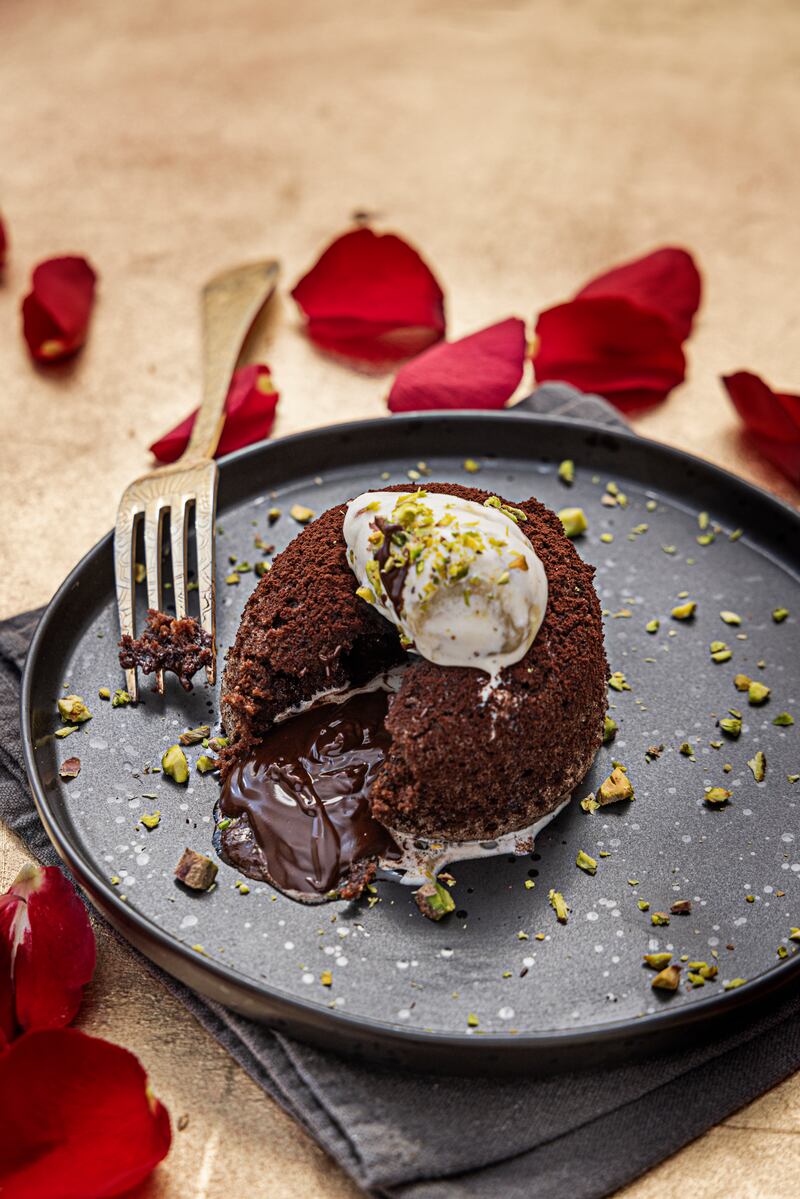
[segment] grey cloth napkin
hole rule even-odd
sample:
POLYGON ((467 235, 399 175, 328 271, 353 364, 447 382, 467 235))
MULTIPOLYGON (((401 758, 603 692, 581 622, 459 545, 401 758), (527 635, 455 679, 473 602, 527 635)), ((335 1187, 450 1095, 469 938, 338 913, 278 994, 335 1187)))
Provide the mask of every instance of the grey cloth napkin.
MULTIPOLYGON (((293 1115, 367 1193, 392 1199, 596 1199, 608 1195, 800 1067, 800 994, 787 995, 735 1030, 686 1050, 647 1057, 616 1067, 539 1079, 468 1079, 396 1072, 358 1065, 284 1037, 199 997, 142 958, 143 965, 157 976, 266 1091, 293 1115)), ((23 769, 18 709, 22 662, 40 613, 31 611, 0 624, 0 816, 43 863, 58 860, 36 815, 23 769)), ((623 424, 615 410, 562 384, 546 385, 522 403, 522 410, 559 413, 610 425, 623 424)))

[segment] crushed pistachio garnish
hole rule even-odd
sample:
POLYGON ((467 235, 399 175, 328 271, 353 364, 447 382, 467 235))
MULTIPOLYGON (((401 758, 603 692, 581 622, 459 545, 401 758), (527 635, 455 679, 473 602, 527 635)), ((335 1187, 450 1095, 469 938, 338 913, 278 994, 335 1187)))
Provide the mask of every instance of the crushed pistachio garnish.
POLYGON ((577 853, 576 862, 576 866, 584 872, 593 876, 596 874, 598 864, 596 860, 582 850, 577 853))
POLYGON ((694 758, 694 747, 688 742, 683 742, 679 748, 679 753, 684 756, 694 758))
POLYGON ((414 894, 416 904, 421 913, 429 919, 437 922, 455 910, 455 901, 447 889, 433 879, 423 884, 414 894))
POLYGON ((772 611, 772 618, 775 623, 781 623, 786 620, 789 615, 789 610, 780 606, 772 611))
POLYGON ((664 990, 670 992, 674 992, 679 988, 681 968, 674 964, 668 966, 657 974, 653 979, 651 984, 654 989, 664 990))
POLYGON ((98 695, 100 699, 106 700, 110 700, 111 696, 111 690, 107 687, 101 687, 98 691, 98 695))
POLYGON ((220 831, 224 831, 229 828, 232 823, 232 818, 225 817, 218 821, 216 828, 220 831))
POLYGON ((257 577, 261 578, 271 570, 271 563, 265 560, 257 560, 254 565, 254 570, 257 577))
POLYGON ((55 736, 60 739, 62 739, 70 735, 78 730, 79 725, 72 725, 70 726, 63 726, 55 731, 55 736))
POLYGON ((468 1027, 475 1028, 479 1027, 479 1023, 478 1016, 471 1012, 467 1016, 467 1023, 468 1027))
POLYGON ((646 623, 645 629, 648 634, 654 634, 658 632, 660 627, 660 621, 655 618, 646 623))
POLYGON ((528 520, 527 515, 523 510, 503 503, 498 496, 492 495, 487 498, 484 502, 484 506, 498 509, 505 515, 517 523, 528 520))
POLYGON ((568 921, 569 909, 561 893, 551 888, 548 896, 549 902, 556 914, 558 922, 565 925, 568 921))
POLYGON ((468 473, 476 473, 480 471, 481 467, 480 463, 476 460, 472 458, 466 458, 463 463, 463 469, 468 473))
POLYGON ((69 757, 62 762, 59 768, 59 774, 61 778, 67 780, 76 778, 80 772, 81 766, 81 760, 77 757, 69 757))
POLYGON ((770 694, 770 688, 767 686, 757 681, 751 681, 748 690, 748 701, 751 706, 759 706, 766 702, 770 694))
POLYGON ((608 681, 608 685, 613 689, 619 692, 621 692, 632 689, 627 682, 624 674, 620 670, 612 673, 608 681))
POLYGON ((240 577, 236 572, 228 574, 225 578, 225 584, 231 586, 240 584, 240 577))
POLYGON ((597 790, 597 800, 601 806, 623 801, 635 799, 634 789, 624 770, 616 766, 613 771, 597 790))
POLYGON ((663 912, 653 912, 651 915, 651 924, 655 926, 665 926, 670 924, 670 914, 663 912))
POLYGON ((210 725, 203 725, 188 729, 181 733, 178 740, 180 745, 185 746, 189 746, 199 744, 209 737, 210 729, 210 725))
POLYGON ((187 758, 182 748, 176 744, 166 750, 161 759, 161 767, 164 773, 180 784, 187 783, 189 776, 189 767, 187 758))
POLYGON ((718 722, 720 729, 729 737, 733 739, 737 739, 741 733, 742 725, 742 718, 730 717, 721 718, 718 722))
POLYGON ((87 721, 93 717, 82 697, 75 695, 68 695, 57 700, 58 711, 64 721, 73 724, 79 724, 87 721))
POLYGON ((723 983, 723 989, 728 990, 735 989, 745 984, 747 980, 743 978, 734 978, 736 979, 729 980, 723 983))
POLYGON ((289 511, 290 517, 300 524, 306 524, 313 520, 315 514, 313 510, 301 504, 293 504, 289 511))
POLYGON ((647 900, 639 899, 637 902, 637 906, 641 912, 647 912, 650 908, 650 904, 647 900))
POLYGON ((696 536, 696 542, 700 545, 705 547, 711 544, 715 541, 715 536, 714 532, 706 532, 708 533, 703 533, 696 536))
POLYGON ((558 468, 558 477, 565 485, 570 486, 574 483, 575 473, 575 468, 574 461, 570 459, 563 460, 558 468))
POLYGON ((779 945, 777 951, 777 955, 780 959, 784 959, 788 957, 788 951, 787 947, 783 945, 779 945))
POLYGON ((673 619, 681 621, 685 621, 691 619, 694 615, 698 604, 694 601, 688 601, 673 608, 670 614, 673 619))
POLYGON ((800 942, 800 927, 791 928, 789 935, 789 939, 795 942, 800 942))
POLYGON ((203 775, 218 769, 218 764, 217 760, 208 755, 204 754, 199 756, 196 762, 196 770, 203 775))
POLYGON ((333 981, 332 972, 329 970, 323 970, 320 975, 320 983, 326 987, 331 987, 333 981))
POLYGON ((674 902, 671 906, 670 910, 672 914, 681 915, 687 915, 691 913, 692 909, 692 905, 691 900, 686 899, 682 899, 674 902))
POLYGON ((747 763, 753 774, 755 781, 760 782, 764 781, 767 764, 765 754, 759 750, 747 763))
POLYGON ((561 521, 565 534, 568 538, 573 539, 584 533, 588 527, 588 522, 583 509, 575 507, 562 509, 558 512, 558 516, 561 521))
POLYGON ((732 626, 737 626, 741 624, 741 617, 734 612, 727 610, 722 610, 719 614, 723 622, 732 626))
POLYGON ((111 701, 112 708, 117 708, 127 706, 133 702, 131 696, 126 689, 116 688, 111 701))
POLYGON ((668 952, 660 952, 658 953, 651 953, 643 955, 643 960, 646 965, 652 969, 659 971, 669 964, 672 958, 672 953, 668 952))
POLYGON ((160 823, 161 817, 160 811, 156 811, 151 814, 144 814, 140 819, 139 823, 149 830, 157 828, 160 823))
POLYGON ((653 499, 648 499, 645 505, 647 512, 655 512, 657 508, 657 501, 653 499))
POLYGON ((662 754, 665 747, 662 743, 658 745, 652 745, 648 747, 645 753, 645 758, 647 762, 650 762, 658 759, 662 754))
POLYGON ((731 798, 732 792, 722 787, 711 787, 705 793, 704 797, 706 802, 713 807, 719 807, 725 805, 731 798))
POLYGON ((269 524, 272 525, 281 517, 281 509, 274 506, 268 510, 267 516, 269 524))
POLYGON ((612 533, 608 532, 605 532, 600 535, 600 541, 604 543, 609 544, 613 542, 614 538, 612 533))
POLYGON ((250 889, 248 885, 241 880, 237 880, 235 887, 240 895, 246 895, 250 893, 250 889))
POLYGON ((791 727, 794 723, 794 719, 787 711, 779 714, 773 719, 772 724, 779 727, 791 727))
POLYGON ((580 801, 580 805, 583 811, 591 814, 599 810, 600 805, 592 792, 587 797, 580 801))
POLYGON ((746 675, 740 673, 734 676, 734 685, 738 691, 744 692, 749 690, 752 680, 746 675))
POLYGON ((618 725, 611 717, 606 714, 604 718, 604 723, 602 743, 605 744, 609 744, 615 737, 618 730, 618 725))

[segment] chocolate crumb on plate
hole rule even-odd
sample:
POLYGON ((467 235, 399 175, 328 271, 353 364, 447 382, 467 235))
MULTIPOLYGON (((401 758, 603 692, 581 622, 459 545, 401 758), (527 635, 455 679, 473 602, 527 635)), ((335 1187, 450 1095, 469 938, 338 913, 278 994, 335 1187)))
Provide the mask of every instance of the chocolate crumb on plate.
POLYGON ((121 638, 119 660, 123 669, 139 668, 146 674, 153 674, 160 670, 174 672, 185 691, 192 691, 192 678, 202 667, 211 665, 213 659, 211 634, 202 629, 198 621, 190 616, 178 619, 153 609, 148 609, 146 628, 140 637, 134 638, 127 633, 121 638))

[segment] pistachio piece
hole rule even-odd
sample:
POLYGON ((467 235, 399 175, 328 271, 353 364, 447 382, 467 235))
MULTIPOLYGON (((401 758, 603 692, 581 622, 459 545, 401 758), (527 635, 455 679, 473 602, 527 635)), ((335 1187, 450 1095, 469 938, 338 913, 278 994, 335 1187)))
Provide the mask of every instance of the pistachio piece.
POLYGON ((576 866, 584 872, 593 876, 596 874, 598 864, 596 860, 582 850, 577 853, 576 862, 576 866))
POLYGON ((231 586, 240 584, 240 577, 237 573, 233 572, 225 576, 225 584, 231 586))
POLYGON ((590 793, 587 797, 580 801, 580 805, 583 811, 591 814, 598 810, 600 806, 593 793, 590 793))
POLYGON ((694 747, 688 742, 683 742, 679 748, 679 753, 684 756, 694 759, 694 747))
POLYGON ((645 629, 648 634, 654 634, 658 632, 660 627, 660 621, 655 618, 646 623, 645 629))
POLYGON ((55 737, 62 739, 70 735, 76 731, 78 731, 78 725, 73 725, 69 726, 64 726, 56 730, 55 731, 55 737))
POLYGON ((647 511, 652 512, 656 511, 657 507, 657 501, 653 499, 648 499, 645 505, 647 511))
POLYGON ((470 1012, 467 1016, 467 1023, 468 1027, 475 1028, 479 1027, 479 1019, 474 1013, 470 1012))
POLYGON ((196 770, 203 775, 218 769, 218 764, 217 760, 206 754, 201 754, 196 761, 196 770))
POLYGON ((618 729, 618 725, 610 716, 606 715, 604 718, 604 726, 602 744, 609 744, 615 737, 618 729))
POLYGON ((271 563, 265 560, 257 560, 254 565, 254 570, 257 577, 261 578, 271 570, 271 563))
POLYGON ((69 757, 62 762, 59 768, 59 774, 62 779, 71 779, 77 777, 80 772, 81 766, 81 760, 77 757, 69 757))
POLYGON ((789 615, 789 610, 780 606, 772 611, 772 618, 775 623, 783 623, 789 615))
POLYGON ((760 782, 764 781, 766 770, 766 758, 764 752, 759 750, 747 763, 753 774, 755 781, 760 782))
POLYGON ((654 926, 666 926, 670 924, 670 915, 664 912, 653 912, 651 915, 651 924, 654 926))
POLYGON ((574 483, 575 473, 574 460, 568 459, 561 462, 558 468, 558 477, 565 485, 570 486, 574 483))
POLYGON ((160 825, 161 815, 160 811, 156 811, 151 814, 144 814, 140 819, 139 823, 147 829, 152 830, 160 825))
POLYGON ((187 847, 174 871, 175 877, 187 887, 193 890, 206 891, 214 882, 218 872, 218 866, 207 857, 187 847))
POLYGON ((89 720, 92 716, 82 697, 75 695, 68 695, 58 700, 57 705, 59 713, 65 722, 73 724, 79 724, 89 720))
POLYGON ((597 792, 597 801, 602 806, 622 801, 631 800, 635 798, 633 786, 624 771, 617 766, 601 785, 597 792))
POLYGON ((751 681, 748 690, 748 701, 751 706, 759 706, 766 702, 770 694, 770 688, 767 686, 757 681, 751 681))
POLYGON ((746 675, 741 673, 734 676, 734 685, 738 691, 745 692, 749 690, 752 680, 746 675))
POLYGON ((274 506, 268 510, 267 516, 269 524, 272 525, 281 517, 281 509, 274 506))
POLYGON ((600 541, 606 544, 612 543, 614 539, 613 534, 609 532, 605 532, 600 535, 600 541))
POLYGON ((716 664, 720 664, 730 660, 732 657, 732 652, 728 647, 711 653, 711 658, 716 664))
POLYGON ((637 901, 637 906, 640 911, 645 912, 650 909, 650 902, 641 899, 637 901))
POLYGON ((794 927, 790 929, 789 939, 795 942, 800 942, 800 928, 794 928, 794 927))
POLYGON ((98 697, 106 701, 111 699, 111 690, 107 687, 100 687, 98 690, 98 697))
POLYGON ((208 746, 212 751, 217 752, 226 747, 229 743, 229 739, 224 736, 215 736, 208 741, 208 746))
POLYGON ((610 676, 608 683, 609 687, 619 692, 631 690, 631 686, 627 683, 624 673, 617 671, 610 676))
POLYGON ((737 626, 741 624, 741 617, 737 614, 729 610, 722 610, 719 614, 722 621, 728 625, 737 626))
POLYGON ((463 469, 468 473, 476 473, 480 471, 481 467, 479 462, 472 458, 467 458, 463 463, 463 469))
POLYGON ((289 513, 290 517, 298 523, 303 524, 309 523, 315 517, 315 512, 308 507, 300 504, 295 504, 290 507, 289 513))
POLYGON ((420 912, 427 918, 434 921, 439 921, 455 909, 455 902, 448 890, 435 881, 427 881, 414 894, 415 901, 420 912))
POLYGON ((176 744, 166 750, 161 759, 161 767, 164 773, 180 784, 187 783, 189 775, 189 768, 186 756, 180 746, 176 744))
POLYGON ((742 725, 742 719, 734 717, 725 717, 718 721, 719 728, 729 737, 733 739, 737 739, 741 733, 742 725))
POLYGON ((668 966, 657 974, 652 981, 652 986, 654 989, 663 990, 670 992, 674 992, 679 988, 681 968, 674 964, 668 966))
POLYGON ((133 701, 131 696, 126 689, 116 688, 111 701, 112 708, 117 708, 130 705, 133 701))
POLYGON ((646 965, 652 969, 659 971, 671 962, 672 955, 670 952, 660 952, 656 953, 651 953, 643 955, 643 959, 646 965))
POLYGON ((711 807, 719 807, 725 805, 731 798, 733 792, 721 787, 711 787, 705 793, 704 799, 711 807))
POLYGON ((705 986, 705 980, 703 976, 696 972, 689 971, 687 976, 690 983, 694 988, 705 986))
POLYGON ((673 608, 670 613, 672 618, 676 620, 683 621, 689 620, 694 616, 697 606, 696 601, 688 601, 673 608))
POLYGON ((178 740, 180 745, 185 746, 189 746, 202 743, 210 735, 210 725, 202 725, 195 728, 188 729, 181 733, 178 740))
POLYGON ((568 923, 568 917, 569 909, 561 893, 551 889, 548 896, 549 902, 556 914, 559 923, 564 924, 568 923))
POLYGON ((331 987, 333 981, 332 972, 329 970, 323 970, 320 975, 320 982, 322 986, 331 987))
POLYGON ((573 507, 561 509, 558 514, 567 537, 573 539, 584 533, 588 527, 588 522, 585 514, 582 508, 573 507))
POLYGON ((794 723, 794 719, 787 711, 779 714, 773 719, 772 724, 779 727, 791 727, 794 723))
POLYGON ((687 915, 691 913, 692 909, 692 901, 687 899, 683 899, 674 902, 671 906, 670 910, 672 914, 687 915))
POLYGON ((745 984, 747 980, 743 978, 734 978, 723 983, 723 988, 726 990, 730 990, 735 989, 745 984))

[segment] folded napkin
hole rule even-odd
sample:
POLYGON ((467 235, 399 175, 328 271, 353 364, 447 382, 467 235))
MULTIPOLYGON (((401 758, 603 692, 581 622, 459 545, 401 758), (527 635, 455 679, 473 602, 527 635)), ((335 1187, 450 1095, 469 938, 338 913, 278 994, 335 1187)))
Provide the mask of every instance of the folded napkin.
MULTIPOLYGON (((397 1072, 357 1065, 293 1041, 203 999, 141 958, 142 962, 229 1051, 259 1085, 299 1121, 368 1194, 401 1199, 598 1199, 616 1190, 800 1067, 800 994, 787 995, 721 1038, 709 1033, 702 1046, 641 1058, 620 1066, 537 1079, 469 1079, 397 1072)), ((18 711, 21 666, 40 613, 31 611, 0 624, 0 816, 43 863, 58 860, 36 815, 24 773, 18 711)), ((621 425, 618 414, 602 401, 557 383, 540 388, 520 409, 621 425)))

